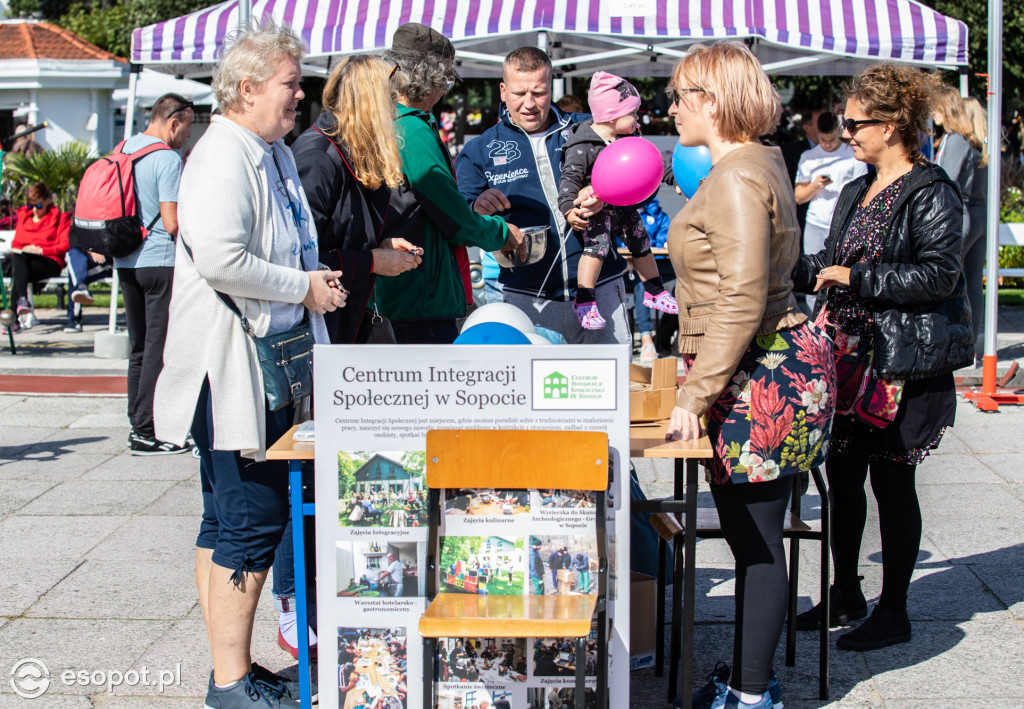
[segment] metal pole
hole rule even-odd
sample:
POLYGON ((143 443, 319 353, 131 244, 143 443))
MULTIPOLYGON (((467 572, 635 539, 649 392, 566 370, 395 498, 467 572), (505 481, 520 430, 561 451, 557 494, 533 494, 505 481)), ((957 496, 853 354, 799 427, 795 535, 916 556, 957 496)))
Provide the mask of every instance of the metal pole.
POLYGON ((243 30, 247 29, 250 23, 252 0, 239 0, 239 29, 243 30))
POLYGON ((987 394, 994 394, 996 389, 998 290, 998 264, 1001 187, 1000 183, 1001 163, 1001 104, 1003 40, 1002 33, 1003 13, 1002 0, 989 0, 988 37, 988 70, 989 76, 988 99, 988 149, 989 155, 987 221, 987 252, 986 256, 987 278, 985 297, 985 326, 982 391, 987 394))
MULTIPOLYGON (((133 135, 135 118, 137 95, 137 86, 139 75, 142 69, 142 64, 130 64, 129 77, 129 92, 126 105, 124 136, 125 141, 133 135)), ((117 270, 111 262, 112 271, 108 326, 108 331, 113 335, 117 330, 117 309, 119 286, 117 270)))

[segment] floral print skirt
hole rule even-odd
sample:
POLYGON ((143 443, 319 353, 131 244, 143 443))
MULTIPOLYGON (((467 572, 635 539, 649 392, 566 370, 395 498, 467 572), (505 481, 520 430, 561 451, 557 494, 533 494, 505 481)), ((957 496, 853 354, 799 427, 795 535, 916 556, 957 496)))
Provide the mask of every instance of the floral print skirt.
MULTIPOLYGON (((730 382, 706 415, 707 432, 716 455, 707 463, 708 481, 713 484, 769 481, 823 465, 826 456, 835 402, 836 378, 832 340, 819 328, 808 322, 795 327, 755 338, 742 358, 730 382)), ((683 355, 687 371, 695 359, 695 355, 683 355)))

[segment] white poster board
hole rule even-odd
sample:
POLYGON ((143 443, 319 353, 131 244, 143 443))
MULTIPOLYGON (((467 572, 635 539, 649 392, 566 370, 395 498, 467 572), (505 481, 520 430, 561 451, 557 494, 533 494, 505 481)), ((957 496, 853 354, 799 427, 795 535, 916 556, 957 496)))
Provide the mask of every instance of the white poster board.
MULTIPOLYGON (((611 667, 609 677, 611 706, 629 705, 629 490, 628 349, 620 345, 568 346, 362 346, 317 346, 314 353, 316 418, 316 532, 320 707, 348 709, 384 696, 387 709, 422 708, 423 655, 418 623, 424 607, 427 529, 420 505, 425 491, 421 465, 428 428, 587 430, 607 432, 612 453, 614 480, 609 511, 610 565, 611 667), (338 687, 350 687, 342 698, 338 687)), ((583 501, 535 491, 518 498, 495 482, 495 489, 448 501, 441 534, 454 539, 467 558, 448 565, 438 589, 475 591, 479 578, 482 592, 535 592, 528 568, 531 540, 542 540, 545 555, 570 546, 580 532, 583 501)), ((570 693, 575 678, 534 661, 535 640, 492 639, 477 639, 473 661, 458 662, 459 676, 434 686, 439 709, 505 706, 547 709, 551 691, 570 693), (463 682, 464 672, 479 673, 479 682, 463 682)), ((588 579, 576 572, 568 583, 564 574, 547 581, 545 593, 585 591, 588 579)), ((461 654, 465 638, 443 641, 446 651, 461 654)), ((553 641, 541 641, 556 665, 562 660, 553 641)))

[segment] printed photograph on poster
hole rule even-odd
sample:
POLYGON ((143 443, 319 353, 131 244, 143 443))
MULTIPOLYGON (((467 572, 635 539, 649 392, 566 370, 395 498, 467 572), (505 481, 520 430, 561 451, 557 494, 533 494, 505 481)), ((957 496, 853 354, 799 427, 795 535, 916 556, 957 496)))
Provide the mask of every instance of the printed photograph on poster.
MULTIPOLYGON (((527 689, 527 700, 526 709, 573 709, 575 705, 575 687, 556 686, 548 687, 532 687, 527 689)), ((588 686, 585 690, 585 707, 596 706, 596 692, 588 686)))
POLYGON ((424 480, 425 451, 392 451, 370 452, 338 452, 338 505, 339 527, 418 527, 427 525, 427 492, 424 480))
POLYGON ((424 552, 424 543, 383 540, 385 541, 340 541, 336 543, 337 567, 337 597, 412 597, 425 595, 425 576, 419 573, 419 560, 424 552))
POLYGON ((407 709, 407 641, 405 628, 338 628, 338 681, 340 709, 407 709))
POLYGON ((466 489, 454 489, 446 491, 445 514, 451 516, 491 516, 502 517, 508 515, 528 514, 530 510, 530 493, 526 490, 466 489))
POLYGON ((462 536, 446 536, 441 538, 440 575, 442 591, 476 594, 521 595, 524 591, 524 544, 524 538, 491 536, 484 537, 462 536))
POLYGON ((597 593, 598 550, 596 538, 592 536, 572 535, 531 535, 528 568, 530 579, 530 595, 587 594, 597 593))
POLYGON ((439 641, 438 658, 438 671, 443 681, 450 682, 466 681, 471 682, 482 681, 490 685, 512 682, 526 682, 526 638, 446 638, 439 641))
POLYGON ((595 493, 579 490, 566 490, 551 489, 547 490, 538 490, 539 504, 542 509, 594 509, 596 505, 596 497, 595 493))
MULTIPOLYGON (((437 698, 436 709, 495 709, 498 705, 498 695, 504 697, 505 693, 501 692, 494 693, 481 682, 470 683, 464 682, 442 682, 437 688, 436 696, 437 698)), ((507 702, 504 707, 510 707, 507 702)))
MULTIPOLYGON (((575 638, 539 638, 534 641, 533 653, 534 657, 533 677, 574 677, 576 669, 575 638)), ((596 676, 597 654, 596 629, 586 640, 585 672, 587 676, 596 676)))

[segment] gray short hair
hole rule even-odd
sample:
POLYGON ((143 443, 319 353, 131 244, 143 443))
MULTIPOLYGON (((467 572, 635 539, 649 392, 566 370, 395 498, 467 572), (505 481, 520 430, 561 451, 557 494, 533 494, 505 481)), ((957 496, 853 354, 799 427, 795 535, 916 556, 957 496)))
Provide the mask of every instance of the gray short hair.
POLYGON ((248 28, 234 32, 226 37, 221 52, 220 60, 213 77, 212 88, 221 110, 227 112, 238 109, 241 103, 240 82, 247 78, 258 87, 273 75, 280 60, 286 57, 301 61, 308 50, 301 38, 287 25, 278 25, 271 15, 267 15, 262 20, 253 22, 248 28))
POLYGON ((399 68, 392 78, 392 85, 401 95, 414 102, 420 102, 429 96, 433 91, 445 87, 450 78, 455 77, 455 61, 453 57, 444 58, 432 53, 405 51, 391 49, 385 52, 384 59, 398 64, 399 68))

